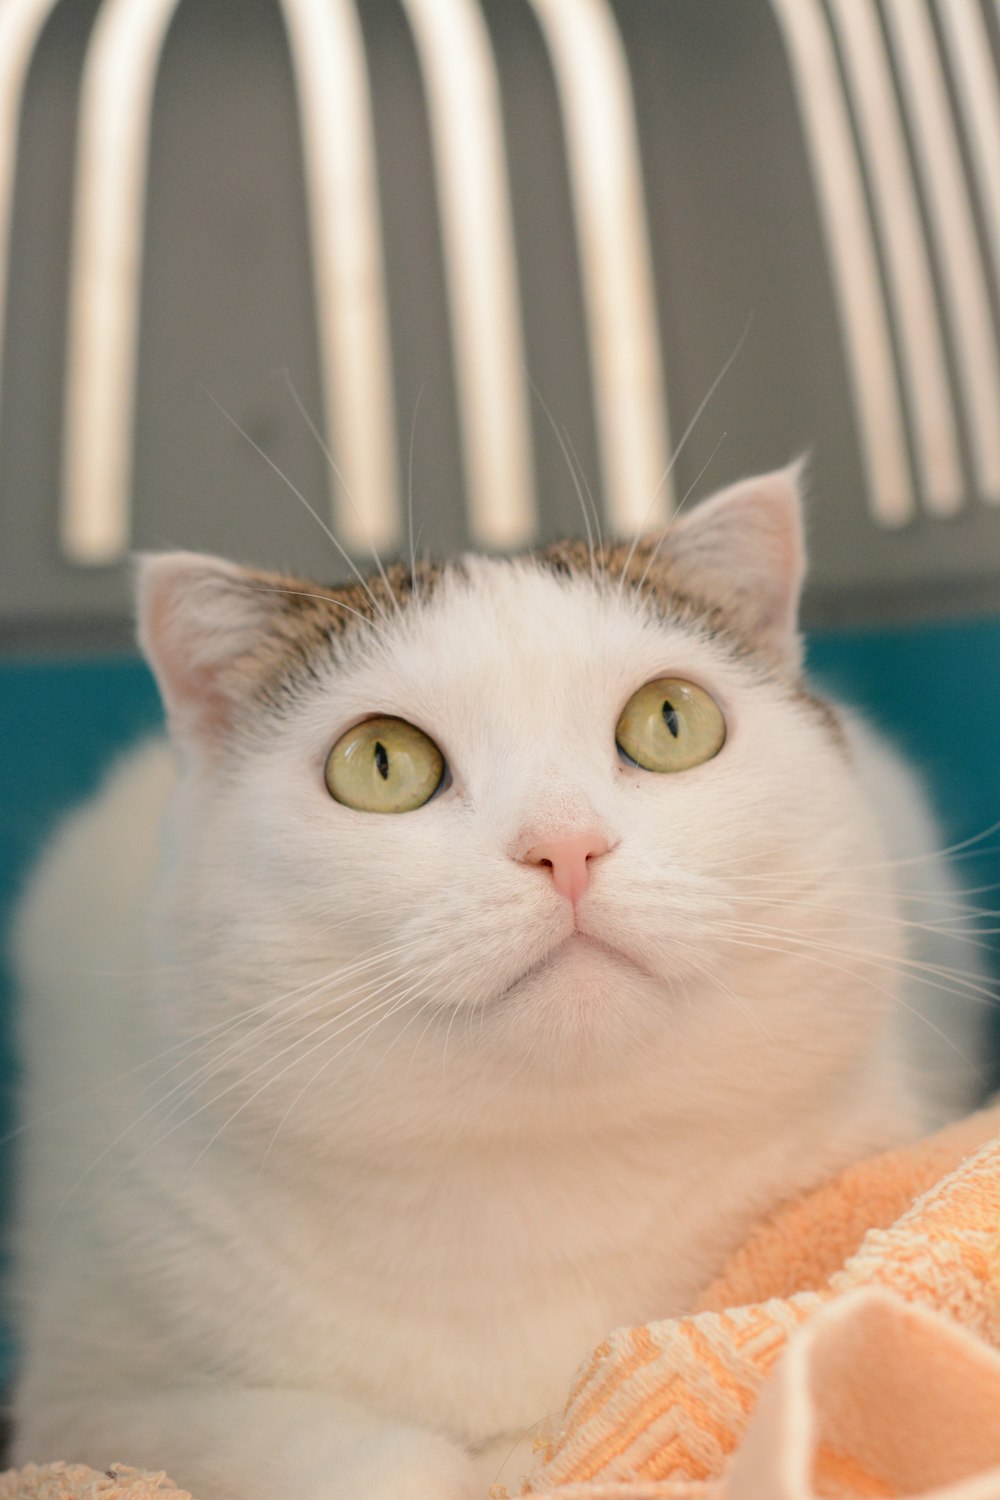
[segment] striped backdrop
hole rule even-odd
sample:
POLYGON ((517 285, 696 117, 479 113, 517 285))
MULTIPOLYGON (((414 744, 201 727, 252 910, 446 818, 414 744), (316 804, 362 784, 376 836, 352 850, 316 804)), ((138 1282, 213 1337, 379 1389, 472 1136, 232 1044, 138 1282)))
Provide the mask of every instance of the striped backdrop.
MULTIPOLYGON (((68 79, 63 202, 65 258, 45 315, 50 321, 47 452, 54 454, 46 521, 51 568, 100 577, 75 614, 121 608, 116 568, 136 544, 224 545, 228 525, 239 553, 248 534, 270 552, 290 523, 246 519, 240 468, 216 472, 186 513, 171 507, 166 479, 142 471, 144 424, 160 453, 187 449, 183 415, 156 394, 157 329, 172 328, 171 360, 227 442, 234 422, 272 465, 287 470, 242 395, 216 391, 202 368, 225 369, 227 334, 157 287, 155 271, 185 238, 199 245, 217 301, 232 288, 230 365, 246 371, 246 328, 269 317, 264 270, 239 293, 240 266, 283 213, 270 188, 291 175, 279 152, 260 158, 259 200, 241 237, 225 222, 206 252, 211 185, 190 228, 156 209, 205 164, 156 140, 194 102, 206 159, 215 150, 210 77, 185 83, 180 58, 219 69, 218 108, 250 119, 258 70, 286 69, 303 230, 309 295, 307 337, 275 351, 292 378, 273 398, 322 460, 301 496, 352 553, 405 550, 413 506, 413 448, 420 458, 415 504, 425 543, 517 547, 568 522, 553 490, 590 486, 602 526, 623 534, 662 523, 687 490, 812 446, 817 486, 839 514, 817 522, 821 573, 827 548, 832 582, 852 574, 848 553, 930 520, 916 551, 931 578, 943 522, 977 516, 948 566, 955 580, 983 569, 983 539, 1000 540, 1000 228, 1000 0, 491 0, 99 0, 1 0, 0 38, 0 453, 18 448, 23 366, 38 356, 17 317, 36 267, 18 220, 47 177, 32 161, 47 47, 68 79), (201 334, 219 342, 210 362, 198 352, 201 334), (423 403, 434 440, 420 449, 423 403)), ((1 470, 3 506, 31 508, 30 485, 1 470)))

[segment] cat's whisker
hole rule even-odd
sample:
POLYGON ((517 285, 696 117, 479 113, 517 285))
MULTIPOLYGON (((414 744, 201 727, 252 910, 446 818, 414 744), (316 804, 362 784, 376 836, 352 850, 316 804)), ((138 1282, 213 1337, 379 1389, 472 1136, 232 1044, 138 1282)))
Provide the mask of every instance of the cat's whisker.
POLYGON ((558 444, 572 481, 583 518, 588 545, 590 563, 591 581, 597 583, 594 535, 590 517, 582 488, 570 455, 568 446, 549 407, 533 378, 530 383, 535 396, 542 408, 558 444))
POLYGON ((451 1033, 456 1019, 459 1013, 459 1007, 454 1005, 446 1030, 442 1050, 441 1067, 443 1084, 447 1083, 447 1071, 448 1049, 451 1033))
POLYGON ((672 516, 668 525, 660 535, 651 551, 642 574, 633 588, 634 594, 640 594, 652 567, 658 557, 665 542, 669 536, 671 527, 676 521, 713 461, 726 437, 727 433, 723 432, 699 471, 683 495, 672 516))
POLYGON ((983 910, 925 920, 900 914, 876 915, 864 906, 845 906, 838 903, 802 900, 794 894, 784 895, 768 891, 766 898, 734 895, 731 899, 735 905, 748 907, 755 911, 765 910, 812 911, 847 917, 856 923, 855 931, 863 931, 866 923, 875 931, 889 926, 914 932, 924 932, 934 936, 949 936, 970 946, 990 950, 993 946, 978 939, 1000 934, 1000 926, 969 926, 972 922, 997 921, 1000 912, 983 910))
MULTIPOLYGON (((220 1090, 195 1109, 176 1120, 158 1135, 145 1149, 158 1147, 248 1081, 271 1066, 276 1060, 303 1045, 326 1026, 334 1025, 341 1017, 336 1014, 304 1036, 297 1038, 220 1090)), ((226 1126, 272 1082, 300 1060, 293 1058, 278 1074, 267 1080, 233 1112, 202 1149, 188 1168, 189 1173, 226 1126)), ((346 1030, 364 1021, 369 1011, 347 1023, 346 1030)), ((391 1004, 393 999, 391 995, 372 1009, 391 1004)))
POLYGON ((882 893, 880 886, 845 886, 834 876, 828 882, 815 881, 810 884, 781 884, 768 880, 751 891, 729 891, 730 903, 757 913, 764 911, 825 914, 850 919, 856 935, 868 929, 896 930, 947 939, 986 956, 996 955, 998 946, 996 938, 1000 933, 1000 910, 967 903, 945 890, 900 891, 901 909, 879 913, 877 909, 882 893), (930 909, 922 916, 921 908, 930 909))
POLYGON ((739 1009, 755 1024, 771 1045, 775 1045, 775 1039, 767 1029, 763 1021, 750 1005, 717 975, 712 973, 710 969, 692 955, 690 950, 683 955, 685 962, 711 984, 729 997, 739 1009))
MULTIPOLYGON (((883 887, 877 882, 866 885, 845 884, 836 872, 829 872, 828 878, 807 881, 778 879, 761 880, 762 889, 736 892, 733 899, 758 903, 782 898, 798 905, 802 893, 822 896, 831 891, 842 897, 856 896, 866 902, 879 896, 883 887)), ((962 887, 961 897, 954 887, 929 887, 922 890, 893 885, 894 893, 899 900, 909 906, 929 905, 954 910, 961 917, 983 917, 989 919, 1000 917, 1000 908, 981 906, 963 899, 965 895, 995 894, 1000 885, 993 883, 980 887, 962 887)), ((730 877, 726 871, 723 878, 737 882, 740 876, 730 877)))
POLYGON ((245 429, 210 391, 205 391, 209 398, 227 420, 301 503, 333 545, 370 600, 374 611, 387 621, 389 617, 361 571, 331 529, 304 495, 266 451, 245 429))
POLYGON ((414 538, 414 457, 418 415, 427 380, 421 383, 417 393, 411 424, 409 439, 407 465, 407 528, 410 562, 410 570, 414 599, 419 600, 416 561, 416 546, 414 538))
MULTIPOLYGON (((984 841, 1000 833, 1000 820, 996 820, 979 832, 942 848, 932 848, 913 855, 872 861, 856 862, 848 865, 800 866, 796 863, 790 879, 806 876, 828 878, 867 870, 890 871, 927 864, 935 864, 968 857, 996 856, 998 849, 980 847, 984 841)), ((770 878, 767 873, 740 870, 731 874, 729 878, 739 881, 758 881, 770 878)), ((770 849, 760 851, 758 858, 774 859, 776 851, 770 849)))
MULTIPOLYGON (((241 1011, 225 1023, 196 1034, 181 1046, 202 1042, 198 1050, 213 1045, 231 1031, 244 1028, 249 1022, 280 1007, 285 1007, 278 1019, 283 1022, 299 1004, 308 1002, 317 990, 357 978, 370 968, 376 967, 409 950, 409 943, 392 942, 370 951, 356 960, 343 964, 280 995, 270 997, 248 1010, 241 1011)), ((265 1024, 270 1025, 272 1017, 267 1017, 265 1024)))
MULTIPOLYGON (((161 1097, 152 1108, 158 1111, 174 1097, 174 1101, 166 1116, 167 1120, 181 1108, 207 1083, 261 1046, 270 1046, 314 1017, 329 1010, 336 988, 328 981, 319 981, 313 985, 291 1005, 276 1016, 267 1016, 244 1035, 237 1021, 241 1034, 220 1052, 211 1054, 208 1059, 161 1097)), ((355 1009, 366 1003, 370 996, 366 994, 348 1009, 355 1009)))
POLYGON ((1000 993, 982 982, 982 976, 908 958, 903 954, 883 953, 869 949, 827 942, 815 933, 797 933, 781 929, 768 928, 758 923, 729 923, 725 924, 730 931, 748 931, 793 946, 784 950, 789 953, 794 951, 807 958, 820 952, 833 953, 873 965, 896 976, 905 971, 931 989, 969 1001, 977 1000, 992 1005, 1000 1004, 1000 993))
MULTIPOLYGON (((190 1080, 195 1085, 173 1109, 184 1103, 200 1087, 242 1055, 265 1043, 271 1045, 282 1035, 319 1013, 329 1010, 332 998, 348 977, 356 980, 363 968, 380 965, 396 953, 409 953, 411 944, 403 944, 360 966, 353 974, 347 971, 336 971, 316 982, 299 1003, 311 1003, 319 993, 325 995, 320 1003, 303 1012, 296 1009, 295 1014, 289 1014, 290 1007, 275 1019, 269 1018, 252 1030, 248 1036, 239 1038, 195 1074, 203 1075, 190 1080)), ((341 1020, 369 1003, 396 979, 388 978, 374 989, 365 992, 351 1005, 338 1011, 334 1019, 341 1020)))
POLYGON ((577 453, 568 429, 564 427, 563 434, 569 451, 569 455, 575 465, 577 474, 587 496, 593 517, 598 544, 598 554, 601 570, 602 585, 606 585, 607 580, 606 561, 606 550, 598 503, 586 475, 584 467, 577 453))
MULTIPOLYGON (((187 1075, 164 1095, 160 1096, 137 1116, 133 1116, 128 1123, 88 1164, 73 1182, 53 1211, 52 1222, 57 1220, 74 1196, 106 1159, 143 1124, 154 1117, 168 1101, 181 1091, 188 1090, 172 1107, 166 1118, 178 1107, 186 1103, 200 1085, 201 1080, 191 1088, 191 1075, 187 1075)), ((142 1091, 138 1097, 162 1081, 162 1077, 142 1091)), ((175 1068, 170 1068, 164 1076, 168 1076, 175 1068)), ((183 1065, 187 1060, 183 1058, 177 1066, 183 1065)), ((208 1077, 214 1076, 214 1066, 208 1077)), ((204 1070, 198 1068, 196 1075, 204 1070)))
MULTIPOLYGON (((408 1083, 412 1065, 428 1031, 435 1020, 435 1012, 439 1012, 441 1008, 440 993, 436 985, 430 989, 429 996, 395 1036, 391 1040, 372 1069, 369 1076, 371 1080, 375 1078, 393 1050, 413 1024, 430 1009, 431 1014, 413 1048, 405 1077, 408 1083)), ((408 1003, 420 998, 419 992, 408 1003)))
MULTIPOLYGON (((276 1005, 310 987, 311 981, 281 996, 271 998, 239 1016, 217 1022, 145 1059, 132 1067, 102 1079, 100 1083, 46 1110, 29 1116, 17 1127, 0 1137, 0 1146, 13 1141, 27 1129, 44 1123, 75 1108, 110 1089, 117 1090, 130 1079, 181 1051, 186 1055, 142 1088, 137 1098, 161 1082, 177 1067, 185 1065, 190 1059, 190 1049, 194 1048, 194 1055, 221 1038, 259 1012, 276 1005)), ((149 973, 174 972, 170 969, 151 971, 145 970, 137 971, 142 978, 149 973)), ((93 971, 101 975, 114 971, 93 971)), ((132 971, 123 971, 126 977, 132 971)))
POLYGON ((401 603, 392 587, 378 551, 374 545, 366 518, 351 492, 327 442, 295 388, 289 370, 285 369, 279 373, 295 406, 321 451, 346 498, 364 536, 367 547, 398 615, 402 614, 401 603))
MULTIPOLYGON (((332 594, 313 592, 285 587, 259 584, 250 585, 254 592, 320 600, 325 604, 342 610, 358 619, 367 628, 379 635, 383 634, 378 625, 361 611, 335 598, 332 594)), ((384 610, 379 612, 384 616, 384 610)))
MULTIPOLYGON (((623 593, 631 562, 664 486, 702 415, 738 356, 749 332, 749 320, 739 339, 692 416, 678 441, 650 500, 644 519, 636 531, 619 579, 619 596, 623 593)), ((668 530, 673 518, 668 523, 668 530)))
MULTIPOLYGON (((326 1058, 321 1065, 305 1083, 288 1106, 275 1129, 261 1162, 261 1168, 265 1165, 280 1133, 292 1112, 326 1069, 341 1056, 367 1039, 375 1029, 398 1013, 429 987, 429 981, 445 966, 446 960, 441 960, 407 988, 390 997, 394 1004, 362 1033, 348 1042, 330 1058, 326 1058)), ((317 1050, 325 1046, 331 1038, 327 1037, 314 1045, 302 1058, 297 1058, 276 1076, 281 1077, 292 1066, 296 1066, 303 1062, 317 1050)), ((273 1078, 263 1085, 246 1103, 250 1103, 268 1084, 277 1080, 273 1078)), ((199 1159, 225 1127, 221 1128, 199 1155, 199 1159)), ((225 1124, 230 1124, 237 1110, 225 1124)), ((362 1019, 367 1019, 370 1011, 362 1019)))
MULTIPOLYGON (((876 982, 868 975, 858 973, 821 956, 811 947, 806 957, 812 958, 816 963, 864 984, 869 988, 886 997, 911 1015, 934 1034, 968 1069, 974 1069, 974 1063, 954 1040, 921 1011, 907 1001, 903 995, 876 982)), ((787 947, 742 939, 737 939, 741 946, 795 957, 787 947)))
MULTIPOLYGON (((72 1197, 107 1157, 146 1121, 156 1115, 170 1100, 174 1099, 164 1123, 225 1065, 226 1060, 232 1061, 234 1043, 222 1053, 183 1078, 138 1115, 133 1117, 125 1128, 93 1159, 74 1183, 55 1210, 54 1219, 60 1215, 72 1197)), ((372 957, 303 985, 281 997, 271 998, 253 1011, 242 1014, 226 1025, 222 1034, 242 1025, 254 1013, 274 1006, 294 996, 307 1003, 335 979, 342 983, 345 977, 377 962, 384 962, 386 957, 408 950, 409 944, 398 944, 376 952, 372 957)), ((249 1048, 262 1043, 264 1032, 268 1031, 269 1021, 257 1025, 248 1038, 241 1038, 237 1041, 249 1048)), ((162 1082, 168 1075, 191 1060, 185 1056, 141 1090, 137 1099, 162 1082)), ((370 1001, 371 995, 364 995, 341 1015, 345 1015, 370 1001)), ((286 1013, 280 1017, 279 1032, 303 1018, 289 1020, 286 1013)), ((213 1036, 198 1051, 220 1039, 213 1036)), ((36 1115, 26 1123, 33 1126, 40 1119, 36 1115)), ((106 1079, 101 1086, 102 1091, 109 1086, 106 1079)))

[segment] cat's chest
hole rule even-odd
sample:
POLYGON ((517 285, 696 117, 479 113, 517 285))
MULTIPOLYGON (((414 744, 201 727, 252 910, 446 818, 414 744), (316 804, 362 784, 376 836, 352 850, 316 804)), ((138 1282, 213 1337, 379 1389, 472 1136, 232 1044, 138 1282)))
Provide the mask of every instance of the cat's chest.
POLYGON ((240 1204, 201 1266, 191 1268, 204 1306, 212 1308, 212 1362, 218 1364, 221 1338, 226 1362, 261 1383, 297 1383, 344 1392, 398 1418, 452 1430, 474 1443, 530 1425, 560 1406, 579 1362, 612 1327, 674 1313, 689 1305, 737 1233, 686 1188, 683 1213, 669 1174, 598 1171, 595 1163, 549 1172, 537 1169, 415 1174, 376 1186, 342 1179, 321 1193, 288 1183, 240 1204))

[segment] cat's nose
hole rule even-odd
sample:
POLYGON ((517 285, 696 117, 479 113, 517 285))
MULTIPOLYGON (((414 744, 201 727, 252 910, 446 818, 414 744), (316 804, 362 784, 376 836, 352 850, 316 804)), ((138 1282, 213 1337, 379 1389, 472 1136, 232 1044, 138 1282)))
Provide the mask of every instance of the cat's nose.
POLYGON ((586 891, 589 882, 590 862, 609 852, 609 841, 599 832, 592 831, 543 841, 528 849, 522 857, 524 863, 549 868, 557 892, 575 905, 586 891))

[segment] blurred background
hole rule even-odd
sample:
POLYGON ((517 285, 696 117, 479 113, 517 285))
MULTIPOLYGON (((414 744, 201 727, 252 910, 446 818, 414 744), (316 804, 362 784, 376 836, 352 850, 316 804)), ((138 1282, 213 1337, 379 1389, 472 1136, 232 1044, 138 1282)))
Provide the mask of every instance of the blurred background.
POLYGON ((992 907, 1000 874, 1000 588, 1000 0, 279 0, 0 0, 0 923, 32 856, 60 811, 94 785, 110 756, 160 722, 152 681, 131 645, 128 554, 135 548, 191 547, 334 581, 347 571, 325 528, 357 559, 427 551, 517 546, 584 530, 579 493, 591 493, 606 533, 661 525, 676 504, 808 450, 811 572, 805 608, 813 669, 843 697, 868 709, 926 772, 948 843, 971 839, 959 867, 992 907))

